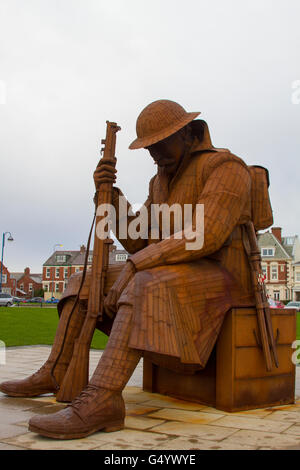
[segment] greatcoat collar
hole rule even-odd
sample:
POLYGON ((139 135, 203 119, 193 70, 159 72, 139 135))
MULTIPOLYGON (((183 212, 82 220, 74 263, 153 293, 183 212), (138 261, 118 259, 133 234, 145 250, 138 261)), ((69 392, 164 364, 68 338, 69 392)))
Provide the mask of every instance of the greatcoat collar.
POLYGON ((196 120, 191 123, 194 138, 190 146, 185 153, 174 176, 170 179, 168 186, 169 191, 174 184, 180 177, 183 171, 188 165, 192 156, 197 153, 208 151, 216 151, 212 144, 210 134, 207 123, 203 120, 196 120))

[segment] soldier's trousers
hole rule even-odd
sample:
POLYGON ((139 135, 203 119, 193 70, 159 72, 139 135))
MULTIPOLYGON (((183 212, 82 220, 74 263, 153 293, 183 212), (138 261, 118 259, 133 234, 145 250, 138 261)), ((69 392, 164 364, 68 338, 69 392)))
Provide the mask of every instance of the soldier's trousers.
MULTIPOLYGON (((139 350, 129 348, 128 345, 131 327, 132 311, 132 304, 121 305, 116 316, 113 320, 105 316, 103 322, 98 322, 98 328, 104 332, 109 334, 108 342, 90 382, 95 385, 111 390, 122 390, 128 381, 140 359, 142 354, 139 350)), ((75 341, 79 336, 84 323, 87 307, 87 293, 85 289, 78 303, 73 310, 73 306, 75 299, 74 295, 78 286, 79 275, 77 281, 70 286, 66 293, 72 295, 66 295, 60 305, 59 311, 60 315, 60 319, 51 353, 48 360, 52 363, 59 357, 54 370, 54 375, 58 383, 60 384, 71 360, 75 341)), ((106 285, 106 292, 108 291, 123 266, 118 269, 112 269, 113 274, 109 276, 106 285)), ((88 280, 85 286, 88 287, 88 280)))

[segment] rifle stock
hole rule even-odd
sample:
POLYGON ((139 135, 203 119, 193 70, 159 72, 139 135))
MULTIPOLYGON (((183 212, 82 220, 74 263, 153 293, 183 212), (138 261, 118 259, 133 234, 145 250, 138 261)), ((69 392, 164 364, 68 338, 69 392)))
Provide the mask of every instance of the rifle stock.
MULTIPOLYGON (((103 216, 96 217, 96 219, 91 279, 91 283, 89 293, 88 305, 86 317, 79 336, 75 342, 72 358, 62 383, 56 397, 57 401, 67 402, 71 401, 82 392, 88 383, 89 371, 89 351, 97 320, 102 320, 103 309, 105 276, 107 271, 109 258, 109 245, 113 242, 109 238, 103 239, 97 237, 97 225, 103 216)), ((101 144, 105 144, 103 157, 98 164, 104 161, 114 167, 116 163, 115 152, 116 138, 116 134, 120 129, 116 123, 107 121, 106 137, 101 144)), ((111 204, 113 187, 112 183, 107 182, 102 184, 98 193, 97 207, 102 204, 111 204)))
POLYGON ((260 283, 258 277, 261 272, 261 261, 260 252, 257 244, 257 240, 253 222, 250 221, 246 223, 246 228, 250 249, 248 253, 250 265, 254 290, 258 322, 261 339, 261 344, 265 359, 267 371, 271 371, 273 366, 272 361, 272 355, 276 367, 280 366, 279 365, 277 351, 273 332, 272 323, 269 304, 268 303, 264 285, 262 280, 260 283))

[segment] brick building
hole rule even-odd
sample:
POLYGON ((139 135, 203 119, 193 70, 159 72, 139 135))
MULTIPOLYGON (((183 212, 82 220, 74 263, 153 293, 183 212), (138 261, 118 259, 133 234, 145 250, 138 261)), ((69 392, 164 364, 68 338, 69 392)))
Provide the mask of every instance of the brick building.
POLYGON ((293 265, 294 282, 292 290, 292 300, 295 301, 300 301, 300 262, 295 262, 293 265))
POLYGON ((30 268, 26 267, 23 272, 15 272, 11 273, 11 277, 15 280, 16 284, 16 295, 19 297, 29 298, 34 296, 35 291, 41 290, 43 286, 42 283, 42 274, 32 273, 30 272, 30 268))
MULTIPOLYGON (((3 293, 7 293, 12 295, 16 295, 16 282, 12 275, 4 264, 3 263, 2 272, 2 282, 1 289, 3 293)), ((1 268, 1 260, 0 262, 0 270, 1 268)))
MULTIPOLYGON (((297 236, 282 237, 282 231, 281 227, 272 227, 271 231, 258 234, 258 244, 261 251, 262 263, 262 269, 266 277, 265 281, 267 293, 272 299, 284 301, 294 300, 296 295, 295 286, 295 269, 298 264, 300 269, 300 244, 297 236)), ((300 294, 300 274, 299 276, 299 296, 300 294)))
POLYGON ((291 293, 290 298, 294 301, 300 301, 300 244, 298 236, 294 234, 294 236, 283 237, 282 239, 285 248, 292 258, 291 275, 291 293))
MULTIPOLYGON (((68 280, 72 274, 83 270, 86 253, 86 248, 83 244, 80 249, 81 250, 73 251, 60 250, 54 252, 43 265, 42 283, 44 291, 44 295, 45 301, 53 296, 58 299, 61 297, 67 285, 68 280)), ((118 264, 127 262, 128 253, 122 249, 117 249, 116 245, 111 245, 111 249, 109 255, 109 264, 118 264)), ((93 253, 91 250, 88 256, 88 266, 91 266, 93 253)))

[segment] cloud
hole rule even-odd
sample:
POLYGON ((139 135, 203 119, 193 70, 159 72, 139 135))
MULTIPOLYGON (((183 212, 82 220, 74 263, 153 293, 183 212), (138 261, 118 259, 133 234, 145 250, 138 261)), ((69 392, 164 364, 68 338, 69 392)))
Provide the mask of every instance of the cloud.
POLYGON ((5 251, 8 266, 13 270, 21 270, 28 265, 37 272, 50 254, 55 243, 63 243, 65 249, 76 249, 86 241, 93 212, 93 187, 92 174, 99 160, 100 140, 105 136, 105 120, 117 121, 123 129, 117 136, 118 184, 133 203, 146 200, 149 180, 156 170, 146 151, 129 151, 128 146, 135 136, 135 120, 142 108, 155 99, 166 98, 175 100, 191 111, 202 111, 202 117, 208 122, 215 146, 228 148, 251 164, 260 164, 269 168, 271 179, 271 193, 276 225, 281 225, 285 234, 294 234, 299 232, 298 184, 299 164, 299 131, 300 105, 292 105, 292 83, 300 78, 298 57, 300 47, 299 2, 292 0, 287 5, 278 0, 240 2, 236 0, 188 1, 169 0, 148 2, 135 0, 107 2, 97 0, 75 1, 2 0, 0 8, 0 79, 6 83, 6 105, 0 105, 1 219, 0 229, 12 231, 15 241, 5 251))

